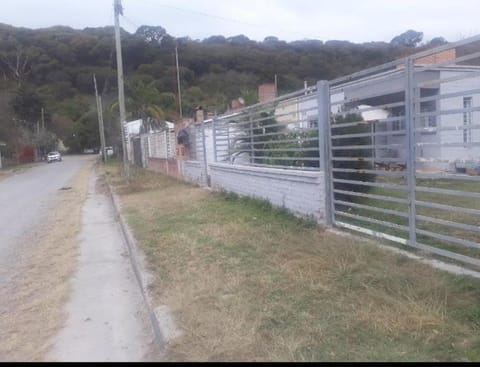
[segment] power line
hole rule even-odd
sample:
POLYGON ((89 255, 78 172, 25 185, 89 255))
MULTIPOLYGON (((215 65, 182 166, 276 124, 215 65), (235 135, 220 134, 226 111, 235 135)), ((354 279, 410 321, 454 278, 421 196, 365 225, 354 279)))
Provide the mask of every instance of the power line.
POLYGON ((167 4, 162 4, 155 1, 155 5, 176 10, 179 11, 205 17, 215 18, 226 22, 230 22, 247 25, 257 27, 261 27, 263 28, 264 26, 259 24, 247 22, 236 19, 220 16, 218 15, 205 12, 197 11, 198 10, 187 9, 167 4))
POLYGON ((258 27, 262 27, 264 26, 258 24, 246 22, 231 18, 224 17, 208 13, 202 12, 201 12, 194 10, 186 9, 173 6, 164 4, 157 4, 160 6, 169 8, 180 11, 189 13, 206 17, 214 18, 228 22, 233 22, 246 25, 258 27))
MULTIPOLYGON (((221 16, 205 12, 173 6, 168 4, 162 4, 152 0, 143 0, 145 2, 153 2, 155 5, 170 9, 203 17, 208 17, 217 19, 221 20, 225 22, 241 24, 263 29, 270 28, 265 24, 259 24, 247 22, 236 19, 221 16)), ((321 37, 315 36, 306 36, 305 32, 300 32, 294 29, 288 29, 289 34, 295 34, 299 36, 299 40, 304 39, 310 40, 311 39, 321 39, 321 37)), ((139 28, 138 24, 122 15, 122 18, 126 20, 130 25, 134 26, 138 29, 139 28)), ((276 34, 273 30, 272 35, 276 34)), ((141 0, 135 0, 140 2, 141 0)))
POLYGON ((140 26, 132 20, 127 17, 126 16, 122 14, 122 19, 124 20, 136 29, 138 29, 140 26))

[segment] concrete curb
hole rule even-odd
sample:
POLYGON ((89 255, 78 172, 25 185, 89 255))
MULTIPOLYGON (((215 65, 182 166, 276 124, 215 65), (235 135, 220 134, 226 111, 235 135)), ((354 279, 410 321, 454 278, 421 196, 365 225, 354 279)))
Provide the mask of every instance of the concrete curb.
POLYGON ((116 218, 120 224, 123 236, 128 249, 130 260, 146 306, 147 308, 151 324, 153 329, 156 342, 162 351, 165 351, 167 341, 161 330, 160 323, 152 306, 152 303, 148 295, 144 280, 142 276, 141 266, 139 264, 136 253, 137 252, 135 239, 125 219, 121 213, 119 200, 117 195, 113 191, 107 179, 104 178, 108 191, 109 196, 112 202, 116 218))

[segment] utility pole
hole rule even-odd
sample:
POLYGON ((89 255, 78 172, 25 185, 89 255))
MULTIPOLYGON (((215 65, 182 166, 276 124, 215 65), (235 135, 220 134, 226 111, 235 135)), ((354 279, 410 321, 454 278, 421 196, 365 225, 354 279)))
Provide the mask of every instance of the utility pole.
POLYGON ((278 80, 277 75, 276 73, 274 77, 275 93, 275 97, 279 96, 278 95, 278 80))
POLYGON ((42 126, 42 130, 45 130, 45 122, 44 109, 42 106, 41 110, 41 114, 42 126))
POLYGON ((123 154, 123 161, 124 173, 127 178, 130 176, 129 171, 128 157, 126 149, 126 143, 125 128, 126 118, 125 103, 124 86, 123 65, 121 44, 120 31, 120 27, 119 16, 123 14, 123 10, 121 0, 114 0, 115 28, 116 53, 117 59, 118 90, 119 94, 120 125, 121 125, 122 148, 123 154))
POLYGON ((101 96, 99 96, 98 92, 96 78, 94 74, 93 78, 95 91, 96 98, 97 108, 99 123, 99 130, 101 146, 102 158, 105 163, 107 161, 107 157, 105 147, 104 121, 103 120, 103 108, 101 96))
POLYGON ((177 44, 176 42, 175 47, 176 63, 177 79, 178 93, 179 105, 180 119, 182 119, 183 118, 182 107, 181 93, 180 78, 179 70, 178 53, 178 49, 177 44))

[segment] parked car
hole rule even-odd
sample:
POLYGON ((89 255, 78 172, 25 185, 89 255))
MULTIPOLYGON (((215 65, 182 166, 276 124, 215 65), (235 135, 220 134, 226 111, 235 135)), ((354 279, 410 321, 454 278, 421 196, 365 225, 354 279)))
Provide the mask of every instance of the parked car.
POLYGON ((62 157, 60 153, 57 151, 52 151, 47 154, 47 163, 50 163, 56 161, 60 162, 62 161, 62 157))
MULTIPOLYGON (((114 155, 114 152, 113 147, 109 146, 107 146, 107 148, 106 146, 104 150, 105 152, 105 156, 110 157, 114 155)), ((101 148, 98 154, 101 156, 102 155, 101 148)))

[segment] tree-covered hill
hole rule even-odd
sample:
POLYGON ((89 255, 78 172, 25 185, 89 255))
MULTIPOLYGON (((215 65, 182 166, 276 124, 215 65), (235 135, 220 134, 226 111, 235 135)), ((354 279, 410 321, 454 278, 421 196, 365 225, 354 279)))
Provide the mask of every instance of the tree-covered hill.
MULTIPOLYGON (((174 39, 161 27, 142 26, 133 34, 122 31, 122 41, 125 75, 128 119, 151 117, 162 119, 175 120, 178 116, 175 58, 175 46, 178 46, 183 111, 186 116, 191 115, 195 106, 201 105, 211 111, 224 112, 233 98, 243 97, 249 103, 255 103, 257 86, 265 82, 272 82, 277 74, 279 94, 302 88, 305 80, 311 85, 321 79, 330 79, 389 61, 414 51, 423 37, 420 32, 410 31, 394 39, 391 43, 377 42, 357 44, 346 41, 332 41, 306 40, 287 43, 272 36, 261 42, 255 42, 242 35, 229 38, 214 36, 201 41, 187 38, 174 39)), ((118 144, 118 116, 115 107, 117 92, 114 27, 76 29, 61 26, 35 30, 0 24, 0 141, 8 142, 7 155, 17 152, 19 146, 36 140, 37 148, 49 149, 48 143, 54 135, 60 139, 74 152, 84 148, 98 146, 98 129, 92 77, 95 73, 104 104, 107 139, 110 145, 118 144), (42 125, 42 110, 45 129, 48 133, 41 143, 38 132, 42 125)), ((440 38, 434 42, 446 42, 440 38)))

